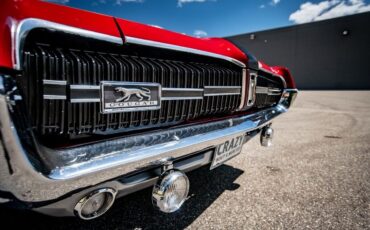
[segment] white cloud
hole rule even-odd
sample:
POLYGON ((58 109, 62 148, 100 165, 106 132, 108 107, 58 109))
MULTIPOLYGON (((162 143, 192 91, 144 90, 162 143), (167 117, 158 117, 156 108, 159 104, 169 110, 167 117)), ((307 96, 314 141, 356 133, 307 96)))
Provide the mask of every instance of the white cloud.
POLYGON ((163 29, 163 27, 156 25, 151 24, 150 26, 161 29, 163 29))
POLYGON ((122 5, 124 3, 142 3, 145 1, 143 0, 116 0, 115 3, 117 5, 122 5))
POLYGON ((310 22, 348 15, 369 11, 370 11, 370 4, 366 4, 364 0, 328 0, 316 3, 306 2, 300 5, 300 9, 294 12, 289 16, 289 20, 297 24, 310 22))
POLYGON ((280 3, 280 0, 271 0, 270 5, 274 6, 280 3))
POLYGON ((218 1, 216 0, 178 0, 177 3, 178 7, 182 7, 184 4, 189 3, 203 3, 209 1, 218 1))
POLYGON ((265 7, 267 6, 271 6, 273 7, 277 5, 282 1, 280 0, 271 0, 265 4, 262 4, 258 7, 261 9, 267 8, 265 7))
POLYGON ((195 30, 193 34, 195 35, 193 36, 200 37, 206 37, 208 35, 207 32, 206 32, 202 30, 195 30))

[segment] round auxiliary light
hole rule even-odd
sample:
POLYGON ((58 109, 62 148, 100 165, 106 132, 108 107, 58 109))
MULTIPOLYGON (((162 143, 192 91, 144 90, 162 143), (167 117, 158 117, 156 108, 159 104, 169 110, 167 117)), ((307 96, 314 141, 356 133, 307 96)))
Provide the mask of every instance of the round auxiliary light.
POLYGON ((114 190, 110 188, 104 188, 102 189, 96 190, 92 192, 83 198, 77 203, 75 207, 75 211, 76 215, 82 219, 87 220, 93 219, 98 217, 104 214, 111 207, 114 202, 116 194, 115 190, 114 190))
POLYGON ((167 213, 171 213, 177 211, 183 204, 186 200, 188 195, 189 189, 190 184, 187 176, 182 172, 178 170, 171 169, 163 173, 154 187, 152 197, 153 205, 161 211, 167 213))
POLYGON ((260 140, 262 146, 266 147, 270 147, 272 145, 272 141, 274 133, 274 130, 270 127, 267 126, 262 129, 260 140))

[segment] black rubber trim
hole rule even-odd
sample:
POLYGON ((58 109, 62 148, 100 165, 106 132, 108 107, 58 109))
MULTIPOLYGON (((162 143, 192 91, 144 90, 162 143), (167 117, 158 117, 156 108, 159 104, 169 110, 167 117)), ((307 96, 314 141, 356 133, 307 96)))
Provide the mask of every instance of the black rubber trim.
POLYGON ((237 47, 243 52, 247 55, 248 59, 248 67, 251 69, 257 70, 259 69, 258 60, 255 56, 248 51, 243 45, 238 42, 233 41, 227 38, 223 38, 226 40, 227 40, 232 43, 237 47))
POLYGON ((124 44, 126 41, 125 36, 118 22, 117 23, 117 18, 114 17, 113 19, 115 23, 120 34, 121 38, 124 44))

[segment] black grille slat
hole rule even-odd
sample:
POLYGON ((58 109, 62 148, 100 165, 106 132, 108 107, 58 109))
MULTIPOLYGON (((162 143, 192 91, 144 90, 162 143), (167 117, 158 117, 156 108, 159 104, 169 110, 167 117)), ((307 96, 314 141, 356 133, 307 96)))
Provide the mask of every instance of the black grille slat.
MULTIPOLYGON (((196 62, 187 62, 165 59, 132 56, 120 54, 76 50, 39 45, 35 45, 24 52, 24 74, 27 81, 28 89, 36 89, 36 96, 27 98, 28 109, 34 125, 42 135, 55 134, 68 134, 73 135, 98 133, 103 134, 109 134, 113 132, 121 132, 164 125, 169 125, 212 115, 233 112, 238 108, 241 100, 241 95, 208 96, 200 99, 161 101, 161 110, 149 111, 141 111, 112 114, 100 114, 100 103, 91 102, 87 103, 72 103, 67 100, 43 100, 42 95, 42 80, 49 80, 66 81, 68 85, 99 85, 101 81, 157 82, 161 84, 162 88, 191 88, 202 89, 206 86, 241 86, 242 78, 242 68, 235 66, 231 67, 224 65, 196 62)), ((27 91, 28 96, 33 94, 27 91)))

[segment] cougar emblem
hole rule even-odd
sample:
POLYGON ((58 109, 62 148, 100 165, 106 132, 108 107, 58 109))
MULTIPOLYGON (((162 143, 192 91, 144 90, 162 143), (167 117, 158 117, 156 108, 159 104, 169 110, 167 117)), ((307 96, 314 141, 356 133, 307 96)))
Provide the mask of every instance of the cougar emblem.
POLYGON ((132 95, 135 95, 138 99, 139 97, 139 101, 141 101, 145 98, 144 97, 148 99, 149 100, 151 100, 150 90, 146 88, 142 87, 140 88, 142 89, 134 88, 130 88, 118 87, 114 89, 116 90, 114 91, 122 93, 123 96, 120 98, 116 99, 116 102, 129 101, 132 95))

